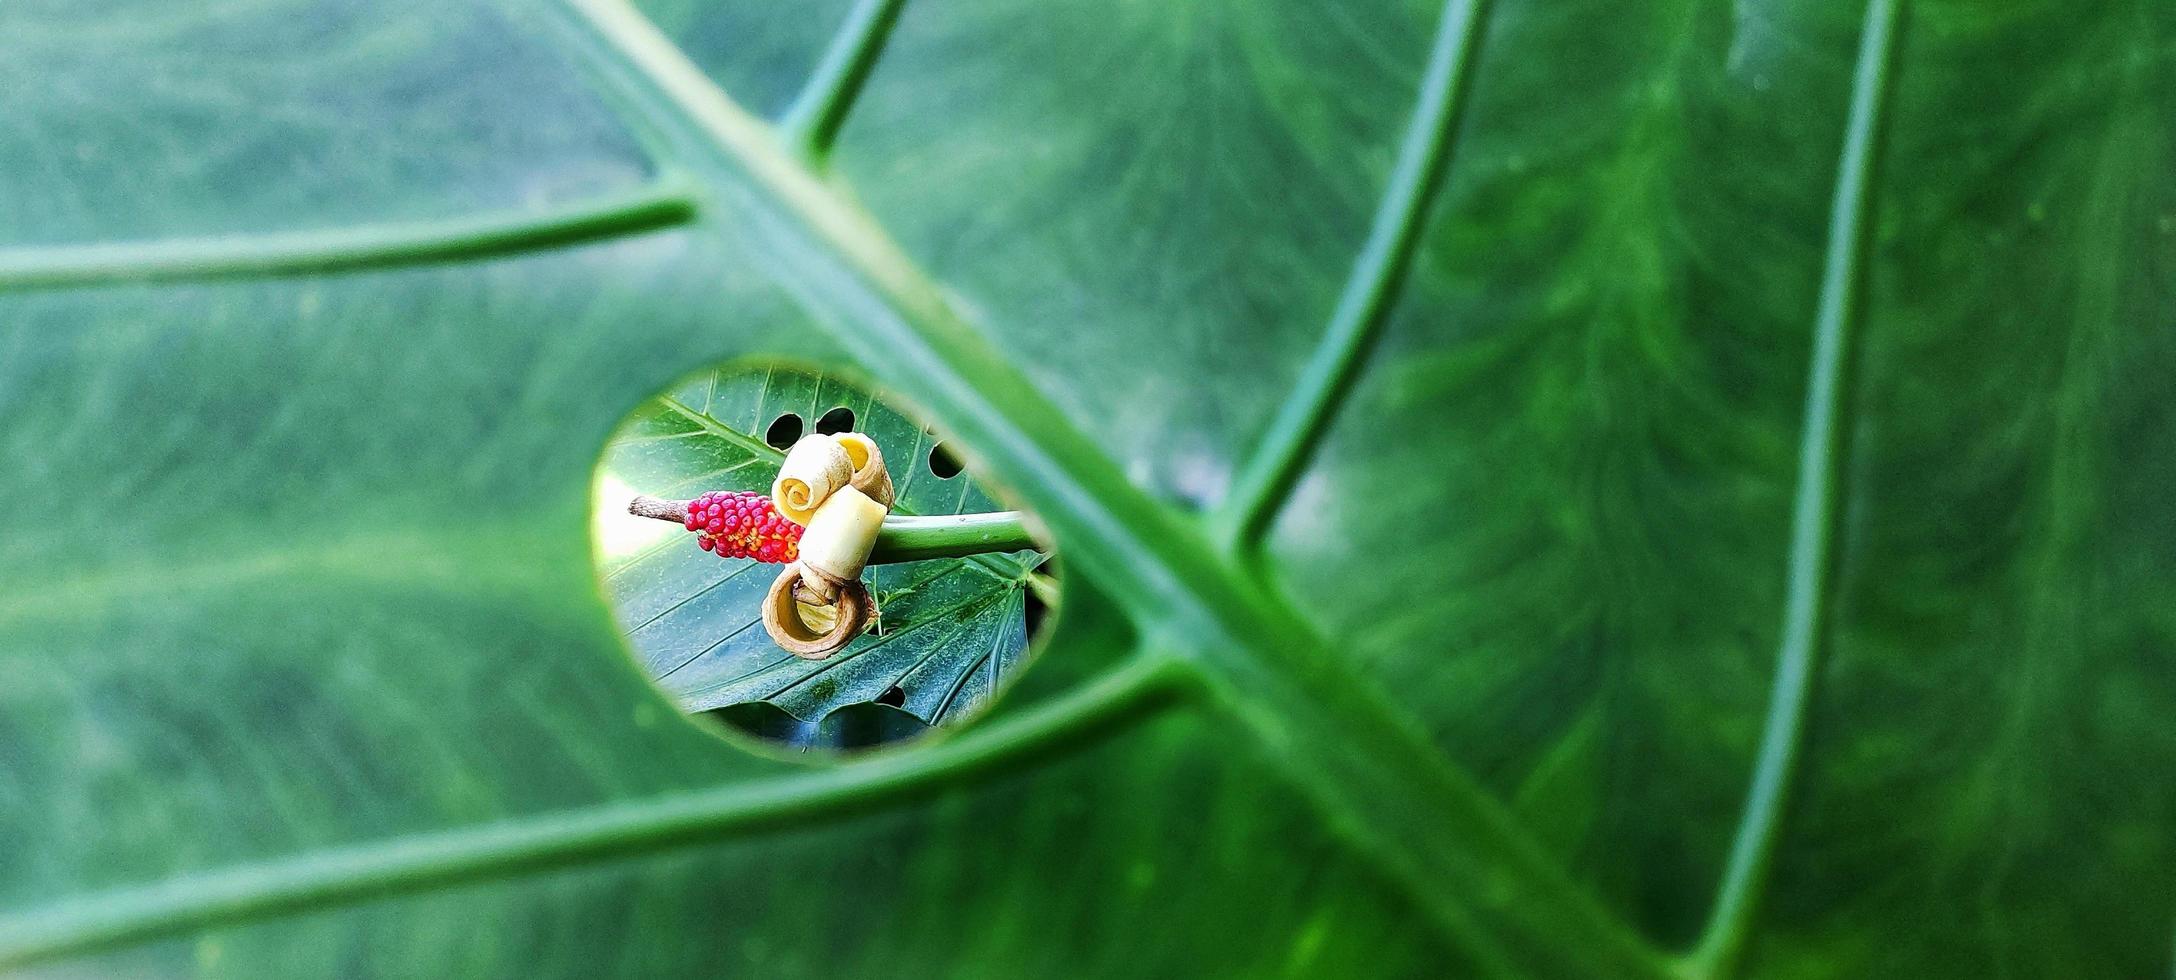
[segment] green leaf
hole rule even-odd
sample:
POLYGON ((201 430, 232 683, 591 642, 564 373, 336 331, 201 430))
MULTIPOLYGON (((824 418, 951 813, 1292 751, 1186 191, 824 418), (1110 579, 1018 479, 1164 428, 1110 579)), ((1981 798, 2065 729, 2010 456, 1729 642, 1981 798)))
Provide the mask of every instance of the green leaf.
MULTIPOLYGON (((1027 651, 1026 578, 1040 558, 1033 551, 873 566, 867 578, 880 610, 880 627, 823 662, 806 661, 779 650, 761 626, 761 602, 778 569, 750 560, 724 561, 695 547, 693 538, 667 525, 626 515, 626 501, 634 491, 680 500, 710 490, 768 490, 783 454, 765 441, 777 423, 780 441, 818 430, 824 422, 865 432, 877 442, 894 477, 898 513, 936 516, 1001 509, 971 477, 956 469, 938 473, 939 439, 868 394, 829 377, 776 367, 706 372, 640 409, 606 450, 598 508, 605 547, 599 566, 609 599, 645 672, 686 712, 763 702, 813 726, 843 707, 887 698, 927 726, 963 720, 1010 677, 1027 651)), ((766 719, 762 729, 784 731, 766 719)))
MULTIPOLYGON (((2176 827, 2176 548, 2175 281, 2174 6, 2142 0, 1741 0, 1056 4, 1017 0, 658 3, 669 37, 617 2, 345 5, 306 0, 98 5, 39 0, 0 7, 0 215, 0 840, 0 966, 67 975, 362 976, 2156 976, 2170 970, 2176 827), (901 747, 834 758, 764 754, 688 719, 636 667, 592 566, 590 488, 616 424, 659 390, 710 364, 790 362, 863 379, 921 409, 990 487, 1036 512, 1065 558, 1066 604, 1038 658, 973 721, 901 747)), ((906 714, 875 704, 833 713, 802 737, 852 745, 906 714)))

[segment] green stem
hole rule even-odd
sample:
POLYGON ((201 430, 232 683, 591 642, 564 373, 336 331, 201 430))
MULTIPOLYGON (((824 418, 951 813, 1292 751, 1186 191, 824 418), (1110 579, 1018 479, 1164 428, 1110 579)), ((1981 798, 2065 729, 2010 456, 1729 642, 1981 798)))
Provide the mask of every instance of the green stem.
POLYGON ((943 516, 890 516, 885 519, 870 559, 870 564, 880 564, 963 557, 992 553, 1007 553, 1042 548, 1029 533, 1021 511, 1000 512, 943 516))
MULTIPOLYGON (((886 564, 1044 549, 1030 533, 1021 511, 1000 512, 941 516, 891 515, 885 518, 870 559, 870 564, 886 564)), ((684 518, 687 503, 644 495, 635 497, 628 506, 629 514, 680 524, 684 518)))

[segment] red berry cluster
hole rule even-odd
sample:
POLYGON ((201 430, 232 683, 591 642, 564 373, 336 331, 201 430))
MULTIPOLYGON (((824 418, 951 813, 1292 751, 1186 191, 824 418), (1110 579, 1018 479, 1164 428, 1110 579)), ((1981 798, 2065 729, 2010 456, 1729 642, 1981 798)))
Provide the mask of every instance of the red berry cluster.
POLYGON ((698 546, 723 558, 740 558, 772 563, 786 563, 796 560, 802 527, 779 514, 767 496, 751 491, 710 491, 689 502, 684 527, 698 534, 698 546))

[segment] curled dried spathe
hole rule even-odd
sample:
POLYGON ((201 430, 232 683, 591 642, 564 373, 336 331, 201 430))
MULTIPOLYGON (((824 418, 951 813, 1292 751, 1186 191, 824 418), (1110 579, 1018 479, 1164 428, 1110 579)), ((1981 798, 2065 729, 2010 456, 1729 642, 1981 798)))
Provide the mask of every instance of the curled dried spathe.
POLYGON ((764 600, 765 629, 780 647, 804 659, 823 660, 844 647, 866 627, 875 606, 859 579, 895 495, 880 449, 865 434, 807 435, 790 449, 773 484, 773 502, 781 515, 805 527, 799 541, 799 560, 783 569, 764 600))
POLYGON ((853 487, 888 509, 895 504, 893 488, 882 454, 874 441, 860 432, 836 434, 815 434, 803 437, 790 448, 774 480, 771 496, 781 515, 805 527, 828 498, 842 488, 853 487))
POLYGON ((858 580, 827 583, 831 591, 827 598, 806 584, 809 571, 798 562, 786 566, 772 585, 763 603, 762 616, 766 631, 777 645, 800 659, 824 660, 846 646, 865 629, 873 614, 873 600, 864 584, 858 580))
POLYGON ((881 451, 873 440, 863 433, 847 432, 836 437, 841 447, 847 454, 853 468, 850 485, 888 509, 896 506, 894 488, 881 451))

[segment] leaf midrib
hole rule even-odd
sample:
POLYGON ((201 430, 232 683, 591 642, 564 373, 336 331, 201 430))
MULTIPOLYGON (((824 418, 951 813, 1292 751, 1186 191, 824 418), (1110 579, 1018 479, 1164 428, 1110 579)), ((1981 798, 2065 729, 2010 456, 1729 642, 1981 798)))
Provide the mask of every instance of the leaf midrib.
POLYGON ((749 202, 781 209, 765 218, 808 240, 814 260, 792 247, 779 249, 787 263, 803 262, 780 281, 790 289, 825 272, 846 282, 819 295, 795 293, 802 305, 868 366, 883 373, 994 460, 1058 531, 1069 555, 1136 613, 1145 631, 1184 651, 1236 718, 1265 738, 1309 730, 1312 736, 1282 741, 1272 757, 1308 796, 1357 835, 1356 847, 1410 887, 1437 924, 1474 940, 1463 920, 1478 891, 1491 914, 1579 937, 1549 954, 1611 965, 1597 968, 1629 974, 1659 972, 1655 956, 1517 829, 1496 801, 1446 759, 1383 695, 1329 662, 1326 648, 1287 606, 1268 597, 1188 526, 1140 492, 947 305, 940 290, 869 219, 782 152, 764 127, 733 104, 663 36, 627 6, 588 1, 573 24, 559 28, 610 90, 670 144, 702 154, 722 197, 750 179, 763 193, 749 202), (1356 759, 1335 749, 1356 731, 1387 750, 1356 759), (1459 813, 1460 836, 1424 825, 1427 813, 1459 813), (1412 826, 1376 826, 1367 812, 1393 814, 1412 826))

